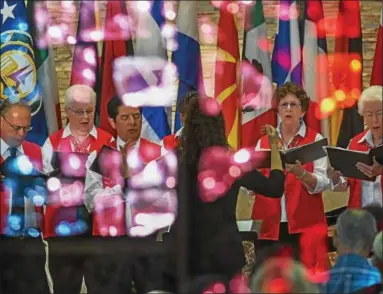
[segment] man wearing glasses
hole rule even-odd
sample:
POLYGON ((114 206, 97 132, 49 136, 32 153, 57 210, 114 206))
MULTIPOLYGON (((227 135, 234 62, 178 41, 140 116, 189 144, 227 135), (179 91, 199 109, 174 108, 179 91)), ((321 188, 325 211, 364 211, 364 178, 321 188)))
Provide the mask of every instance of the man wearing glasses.
POLYGON ((31 111, 28 105, 20 103, 11 104, 7 101, 0 101, 0 139, 1 143, 0 150, 0 216, 0 293, 49 293, 48 285, 45 270, 45 263, 46 259, 44 245, 41 236, 43 215, 42 210, 43 201, 35 194, 35 178, 25 176, 35 169, 42 170, 42 154, 39 146, 24 139, 30 129, 31 117, 31 111))
MULTIPOLYGON (((46 238, 49 244, 49 266, 53 281, 54 294, 61 294, 80 293, 82 284, 83 274, 85 277, 85 282, 87 283, 85 267, 86 261, 85 254, 62 255, 60 251, 60 242, 63 238, 59 236, 65 235, 66 240, 75 241, 83 236, 91 234, 90 227, 91 225, 81 195, 79 201, 73 201, 74 205, 67 205, 58 201, 48 201, 45 213, 44 237, 46 238), (64 224, 68 225, 71 231, 60 230, 64 224), (81 222, 87 226, 82 229, 76 229, 81 222)), ((43 153, 44 172, 50 172, 54 170, 52 163, 54 152, 59 152, 63 154, 71 152, 89 154, 94 151, 98 152, 104 144, 109 144, 114 139, 110 134, 94 126, 94 120, 96 101, 96 95, 92 88, 85 85, 75 85, 68 88, 65 94, 65 110, 68 121, 67 126, 63 129, 58 131, 50 136, 42 147, 43 153)), ((71 165, 76 166, 76 162, 71 162, 70 158, 62 156, 71 165)), ((84 173, 81 177, 85 178, 85 168, 82 166, 84 173)), ((63 167, 61 157, 60 159, 61 171, 63 167)), ((83 194, 81 190, 79 195, 83 194)))

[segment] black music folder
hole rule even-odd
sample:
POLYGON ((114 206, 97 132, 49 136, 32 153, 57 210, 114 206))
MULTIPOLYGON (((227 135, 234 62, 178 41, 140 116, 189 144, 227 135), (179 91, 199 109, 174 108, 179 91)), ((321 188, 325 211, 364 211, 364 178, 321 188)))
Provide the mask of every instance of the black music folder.
POLYGON ((99 174, 103 174, 101 167, 103 164, 107 165, 111 162, 104 162, 113 159, 110 157, 114 155, 111 154, 118 154, 118 156, 121 156, 121 153, 116 149, 106 145, 103 145, 99 152, 98 151, 97 156, 94 160, 89 168, 90 170, 95 172, 99 174))
POLYGON ((327 156, 327 155, 323 147, 328 146, 328 141, 327 137, 322 139, 315 142, 311 143, 285 150, 281 150, 281 158, 284 163, 293 164, 298 160, 303 164, 309 163, 327 156))
POLYGON ((349 150, 347 149, 336 147, 330 147, 326 147, 327 151, 328 159, 329 157, 330 164, 334 169, 339 171, 346 177, 354 178, 367 181, 375 181, 377 178, 370 178, 363 173, 357 169, 356 164, 360 162, 370 166, 373 164, 373 156, 370 151, 366 152, 349 150))
POLYGON ((52 166, 54 170, 58 170, 60 177, 64 178, 75 179, 85 179, 86 169, 86 163, 89 155, 88 153, 72 152, 54 152, 51 162, 52 166))
POLYGON ((371 155, 375 157, 377 162, 381 164, 382 166, 383 164, 383 144, 380 145, 380 146, 370 149, 370 151, 371 155))

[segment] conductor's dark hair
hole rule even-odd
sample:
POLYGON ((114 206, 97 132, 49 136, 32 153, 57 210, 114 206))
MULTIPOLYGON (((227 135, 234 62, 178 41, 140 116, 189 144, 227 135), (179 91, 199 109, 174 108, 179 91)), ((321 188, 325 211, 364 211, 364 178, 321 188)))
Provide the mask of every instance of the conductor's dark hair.
POLYGON ((31 110, 31 109, 29 105, 25 103, 19 101, 19 102, 12 103, 7 99, 8 100, 2 99, 0 99, 0 116, 5 116, 8 112, 11 109, 16 106, 22 107, 28 109, 30 112, 31 110))
POLYGON ((178 102, 177 106, 177 110, 181 113, 185 113, 188 106, 192 100, 193 99, 197 96, 198 96, 198 92, 194 91, 189 91, 191 92, 186 93, 184 97, 178 102))
POLYGON ((252 59, 251 63, 253 66, 258 72, 258 73, 263 74, 264 72, 262 64, 257 60, 256 59, 252 59))
MULTIPOLYGON (((115 122, 118 114, 118 109, 120 106, 124 106, 124 104, 121 98, 117 96, 115 96, 111 98, 107 105, 107 109, 108 117, 112 119, 114 120, 115 122)), ((142 108, 139 108, 140 112, 142 112, 142 108)))
POLYGON ((198 163, 202 151, 207 148, 217 146, 230 148, 225 133, 225 125, 224 118, 221 111, 217 116, 212 116, 205 114, 200 105, 201 99, 213 99, 211 98, 202 98, 198 92, 194 93, 186 112, 186 116, 181 144, 182 160, 190 164, 198 163))

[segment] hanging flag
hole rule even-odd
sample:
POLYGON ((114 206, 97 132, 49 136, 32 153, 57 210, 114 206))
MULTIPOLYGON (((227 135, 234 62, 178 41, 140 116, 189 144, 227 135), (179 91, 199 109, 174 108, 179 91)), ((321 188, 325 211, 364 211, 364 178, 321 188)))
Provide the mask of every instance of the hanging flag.
POLYGON ((298 19, 299 13, 295 0, 280 0, 278 26, 278 30, 276 35, 272 59, 272 70, 273 80, 279 87, 287 82, 291 82, 300 86, 302 85, 302 68, 301 51, 298 19))
POLYGON ((237 84, 237 65, 239 61, 239 53, 238 34, 235 22, 234 15, 228 11, 228 0, 220 6, 220 17, 218 25, 217 38, 217 56, 215 68, 215 96, 221 105, 222 112, 225 120, 225 129, 228 142, 233 149, 237 149, 239 147, 240 137, 239 139, 240 132, 239 128, 240 100, 237 84))
POLYGON ((54 80, 55 72, 51 67, 53 64, 52 56, 49 51, 39 50, 35 45, 34 26, 34 21, 28 17, 28 12, 24 1, 20 0, 10 0, 8 1, 2 1, 0 18, 1 28, 1 87, 0 91, 1 99, 8 99, 12 102, 21 101, 30 105, 32 112, 32 118, 31 123, 32 129, 27 135, 26 139, 40 145, 44 143, 49 133, 55 131, 58 126, 58 122, 55 109, 56 105, 57 93, 57 81, 54 80), (46 77, 42 76, 52 72, 52 79, 47 85, 46 77), (45 116, 48 112, 50 117, 45 116))
POLYGON ((383 85, 383 71, 382 67, 383 63, 383 27, 383 4, 382 7, 380 24, 378 29, 377 40, 374 59, 373 61, 373 65, 370 85, 383 85))
MULTIPOLYGON (((164 15, 164 1, 162 0, 152 1, 151 9, 147 12, 140 13, 138 21, 136 43, 136 49, 135 56, 152 56, 160 57, 166 60, 168 59, 166 45, 164 37, 161 34, 161 29, 166 22, 164 15)), ((163 107, 143 107, 143 120, 141 136, 151 141, 160 143, 163 137, 170 134, 169 120, 172 118, 168 115, 171 109, 163 107)))
POLYGON ((320 104, 322 100, 328 96, 329 87, 328 68, 327 49, 326 32, 324 24, 324 14, 322 0, 312 0, 305 2, 303 33, 303 48, 302 52, 303 72, 303 86, 305 90, 310 98, 309 108, 305 116, 305 121, 308 127, 322 134, 326 137, 329 137, 329 127, 328 119, 323 116, 320 111, 320 104))
MULTIPOLYGON (((263 74, 262 79, 266 78, 270 81, 272 81, 271 65, 270 61, 268 41, 267 37, 265 20, 263 10, 262 0, 257 0, 254 6, 248 6, 245 16, 245 20, 244 41, 242 59, 243 57, 243 62, 255 60, 261 64, 263 69, 263 74)), ((264 97, 270 101, 264 103, 257 99, 256 104, 253 111, 242 113, 241 140, 241 147, 246 147, 255 146, 258 140, 261 136, 260 128, 266 124, 276 126, 276 115, 275 111, 272 107, 272 87, 268 97, 264 97)), ((242 77, 242 94, 249 92, 247 88, 252 86, 244 82, 242 77)), ((257 94, 261 92, 263 87, 271 86, 271 84, 259 82, 259 88, 257 94)))
MULTIPOLYGON (((179 80, 177 101, 179 101, 190 91, 198 91, 200 87, 204 87, 200 80, 202 74, 201 53, 200 49, 197 16, 197 5, 196 1, 180 1, 177 16, 177 27, 178 29, 176 39, 178 46, 177 50, 172 53, 172 61, 177 67, 179 80)), ((180 114, 177 109, 175 114, 174 129, 174 134, 181 128, 182 124, 180 118, 180 114)))
POLYGON ((117 94, 113 80, 113 63, 116 58, 123 56, 128 56, 133 55, 133 45, 129 28, 122 30, 115 20, 120 19, 127 19, 128 16, 125 1, 108 1, 106 11, 105 22, 104 39, 101 59, 100 74, 100 93, 98 102, 99 120, 99 127, 116 137, 116 132, 110 125, 108 120, 107 105, 111 98, 117 94))
POLYGON ((96 93, 99 93, 98 89, 99 83, 97 83, 99 75, 98 68, 98 52, 97 41, 94 36, 97 28, 96 23, 96 16, 95 1, 82 0, 80 4, 79 18, 78 23, 76 40, 77 40, 74 50, 71 75, 71 85, 81 84, 86 85, 94 89, 96 93))
POLYGON ((360 5, 359 0, 340 0, 339 5, 336 34, 335 54, 332 72, 333 83, 336 91, 335 96, 341 101, 340 105, 342 109, 333 114, 331 118, 331 135, 330 139, 333 145, 336 141, 337 146, 345 148, 347 147, 351 138, 364 130, 363 118, 358 113, 356 100, 360 97, 362 86, 362 51, 363 53, 361 24, 360 5))

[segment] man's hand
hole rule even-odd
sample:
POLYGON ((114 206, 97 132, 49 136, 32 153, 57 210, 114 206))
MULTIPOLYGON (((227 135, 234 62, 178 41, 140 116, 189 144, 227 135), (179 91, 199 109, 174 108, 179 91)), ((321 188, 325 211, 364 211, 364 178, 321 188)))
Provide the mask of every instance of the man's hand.
POLYGON ((331 167, 330 166, 327 170, 327 177, 332 181, 333 185, 337 185, 340 182, 342 174, 338 171, 331 167))
POLYGON ((289 172, 293 174, 297 177, 299 178, 303 177, 303 176, 306 172, 304 168, 302 167, 301 162, 297 160, 295 164, 285 164, 286 172, 289 172))
POLYGON ((359 161, 356 165, 356 167, 369 178, 373 178, 382 174, 382 167, 376 160, 374 156, 373 161, 373 165, 370 166, 360 162, 359 161))

